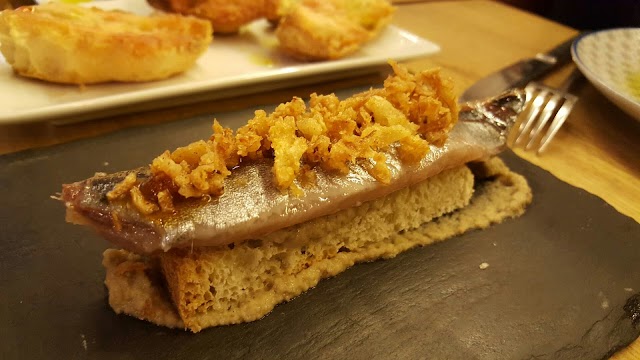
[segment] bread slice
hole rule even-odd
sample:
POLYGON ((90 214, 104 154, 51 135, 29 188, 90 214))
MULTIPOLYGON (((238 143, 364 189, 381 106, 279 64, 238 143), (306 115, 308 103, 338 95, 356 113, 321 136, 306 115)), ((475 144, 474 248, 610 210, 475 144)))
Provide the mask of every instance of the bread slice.
POLYGON ((163 79, 186 70, 195 64, 197 59, 208 47, 212 40, 212 30, 209 22, 195 18, 176 15, 140 16, 120 11, 108 11, 62 3, 50 3, 42 5, 22 7, 15 10, 6 10, 0 13, 0 50, 15 72, 23 76, 59 83, 76 84, 89 84, 113 81, 128 82, 139 82, 163 79))
POLYGON ((111 307, 118 313, 124 313, 164 326, 182 328, 197 332, 206 327, 256 320, 270 312, 278 303, 289 300, 314 286, 323 278, 336 275, 356 263, 392 257, 408 249, 446 239, 474 228, 482 228, 521 214, 532 197, 530 188, 523 177, 510 171, 498 157, 473 167, 473 172, 466 166, 448 170, 424 182, 374 201, 296 226, 275 232, 263 238, 225 247, 172 250, 151 259, 116 249, 105 250, 103 263, 107 271, 106 283, 111 307))

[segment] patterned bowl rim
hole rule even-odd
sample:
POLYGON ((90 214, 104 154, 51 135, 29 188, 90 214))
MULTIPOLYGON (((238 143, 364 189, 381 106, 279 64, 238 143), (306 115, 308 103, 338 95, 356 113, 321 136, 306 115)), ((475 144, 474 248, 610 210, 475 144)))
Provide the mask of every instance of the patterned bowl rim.
POLYGON ((586 39, 593 38, 609 32, 632 32, 640 34, 640 28, 636 27, 629 27, 625 28, 616 28, 587 32, 578 36, 572 44, 571 49, 572 58, 576 64, 588 79, 597 82, 613 93, 618 97, 623 98, 629 102, 631 102, 640 107, 640 100, 639 100, 627 91, 625 91, 618 86, 611 80, 599 74, 600 73, 589 66, 581 59, 578 49, 579 44, 586 39))

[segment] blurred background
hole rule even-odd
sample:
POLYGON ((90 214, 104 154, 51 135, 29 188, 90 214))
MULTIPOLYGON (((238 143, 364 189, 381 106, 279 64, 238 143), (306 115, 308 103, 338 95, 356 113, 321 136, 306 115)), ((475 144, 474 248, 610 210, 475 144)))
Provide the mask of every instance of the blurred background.
POLYGON ((617 27, 640 27, 640 1, 636 0, 584 0, 580 1, 574 0, 500 0, 502 2, 542 16, 554 21, 561 23, 579 30, 596 30, 617 27))
MULTIPOLYGON (((521 0, 497 0, 499 1, 542 16, 552 20, 580 30, 594 30, 617 27, 640 27, 640 0, 521 0)), ((34 0, 0 0, 0 10, 14 6, 29 4, 34 0)), ((392 2, 416 2, 420 0, 392 0, 392 2)), ((441 0, 422 0, 423 1, 443 1, 441 0)))

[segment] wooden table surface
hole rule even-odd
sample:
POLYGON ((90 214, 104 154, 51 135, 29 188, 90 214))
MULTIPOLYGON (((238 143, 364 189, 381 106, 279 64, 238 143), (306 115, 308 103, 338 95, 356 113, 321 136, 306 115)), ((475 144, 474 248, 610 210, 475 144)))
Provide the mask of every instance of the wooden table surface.
MULTIPOLYGON (((438 66, 456 82, 458 90, 462 90, 483 76, 517 60, 547 49, 576 34, 575 30, 509 7, 496 2, 484 1, 427 1, 419 2, 402 0, 397 2, 397 11, 394 22, 404 28, 441 45, 443 51, 431 57, 408 62, 410 69, 417 70, 438 66)), ((549 171, 561 180, 599 196, 622 213, 640 222, 640 123, 620 111, 592 87, 588 82, 584 81, 575 92, 580 99, 568 120, 546 152, 540 158, 516 149, 519 156, 549 171)), ((283 102, 295 95, 304 97, 315 91, 321 93, 370 82, 370 76, 235 98, 222 101, 213 101, 135 114, 123 115, 63 126, 56 126, 46 123, 0 126, 0 154, 67 142, 77 139, 92 137, 129 127, 162 123, 201 114, 209 114, 256 105, 283 102)), ((632 345, 615 355, 614 359, 640 359, 640 340, 636 340, 632 345)), ((571 70, 570 65, 547 77, 545 83, 558 86, 571 70)))

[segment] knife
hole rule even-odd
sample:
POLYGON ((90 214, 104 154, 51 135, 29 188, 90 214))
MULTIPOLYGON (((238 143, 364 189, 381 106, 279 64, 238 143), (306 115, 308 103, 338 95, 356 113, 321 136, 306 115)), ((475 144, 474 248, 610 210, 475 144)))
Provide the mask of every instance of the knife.
POLYGON ((571 58, 570 48, 573 42, 579 35, 569 39, 546 53, 538 53, 534 57, 521 60, 487 76, 481 79, 465 90, 459 99, 460 103, 492 97, 497 95, 509 89, 523 87, 533 80, 538 78, 554 69, 570 62, 571 58))

